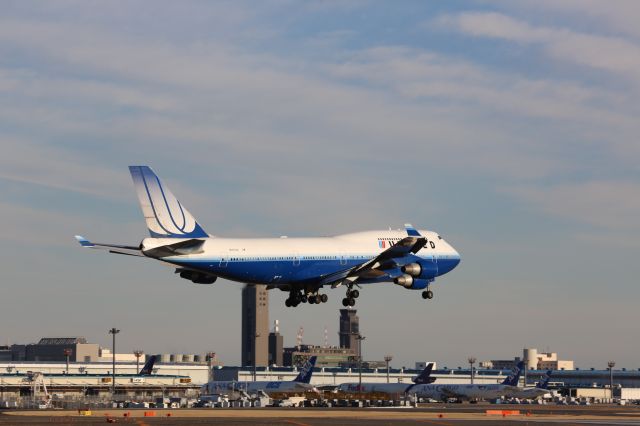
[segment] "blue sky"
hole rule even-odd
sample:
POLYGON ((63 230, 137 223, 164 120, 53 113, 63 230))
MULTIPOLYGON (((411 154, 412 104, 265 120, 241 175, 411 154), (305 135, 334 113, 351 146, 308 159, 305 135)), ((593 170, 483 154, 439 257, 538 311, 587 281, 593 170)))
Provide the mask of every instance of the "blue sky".
MULTIPOLYGON (((25 343, 47 335, 80 335, 107 345, 109 327, 118 326, 123 350, 141 347, 148 352, 217 352, 228 365, 239 362, 240 286, 228 282, 196 287, 176 278, 169 269, 155 263, 79 250, 71 236, 80 232, 97 241, 136 243, 146 234, 126 165, 151 164, 210 233, 222 236, 311 236, 400 226, 407 222, 442 233, 464 256, 460 267, 437 283, 435 300, 426 304, 418 294, 391 285, 366 288, 358 304, 368 359, 392 353, 397 367, 427 358, 449 366, 463 365, 469 354, 484 359, 516 356, 525 345, 555 351, 585 367, 603 367, 610 358, 629 368, 637 368, 637 322, 640 191, 639 95, 640 91, 640 5, 635 1, 377 2, 356 1, 184 2, 109 1, 5 2, 0 23, 0 216, 6 225, 0 248, 4 275, 0 302, 1 338, 25 343)), ((336 345, 340 292, 331 292, 328 305, 285 309, 283 293, 272 292, 271 319, 280 319, 286 344, 294 344, 296 330, 303 325, 306 343, 321 343, 325 325, 336 345)))

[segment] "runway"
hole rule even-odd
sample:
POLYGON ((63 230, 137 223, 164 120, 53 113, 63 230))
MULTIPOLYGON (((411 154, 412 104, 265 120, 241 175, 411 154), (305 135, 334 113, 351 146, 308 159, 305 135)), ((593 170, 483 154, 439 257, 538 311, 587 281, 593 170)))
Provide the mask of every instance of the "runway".
POLYGON ((109 418, 112 422, 142 425, 160 424, 165 425, 211 424, 216 425, 256 425, 333 426, 340 425, 349 426, 372 425, 488 425, 498 423, 504 425, 543 425, 547 424, 582 425, 640 425, 640 407, 636 406, 531 406, 435 404, 417 408, 368 408, 364 409, 336 408, 313 408, 307 409, 287 408, 142 410, 103 410, 93 411, 91 416, 80 416, 77 411, 19 411, 13 410, 0 413, 0 425, 11 424, 49 425, 54 424, 105 424, 109 418), (486 410, 519 410, 520 414, 514 415, 487 414, 486 410), (153 412, 154 417, 144 417, 145 412, 153 412), (125 417, 124 413, 130 413, 130 417, 125 417))

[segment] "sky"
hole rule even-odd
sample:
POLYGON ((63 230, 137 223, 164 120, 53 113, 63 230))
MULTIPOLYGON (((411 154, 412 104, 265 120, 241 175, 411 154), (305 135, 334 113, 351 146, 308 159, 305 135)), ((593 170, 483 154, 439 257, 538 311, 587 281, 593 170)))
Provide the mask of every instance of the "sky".
MULTIPOLYGON (((216 236, 317 236, 401 226, 406 222, 441 233, 463 256, 460 266, 435 282, 433 301, 392 284, 365 287, 357 303, 366 360, 393 355, 392 366, 413 366, 415 361, 432 360, 449 367, 464 366, 469 355, 481 360, 517 357, 525 346, 552 351, 584 368, 605 368, 609 359, 621 367, 638 368, 640 273, 640 102, 640 3, 633 1, 552 0, 437 2, 411 1, 67 1, 45 2, 4 0, 0 24, 0 219, 7 225, 0 235, 1 294, 0 299, 0 342, 29 343, 45 336, 84 336, 93 342, 110 345, 109 327, 119 327, 118 350, 144 349, 147 353, 201 353, 214 350, 227 366, 240 363, 240 284, 221 280, 210 286, 191 285, 157 262, 84 250, 72 239, 77 233, 99 242, 137 244, 147 234, 126 166, 150 164, 205 229, 216 236)), ((270 320, 279 318, 286 345, 293 345, 298 328, 304 327, 304 343, 323 344, 325 327, 331 344, 336 345, 342 290, 329 290, 329 304, 285 308, 285 292, 270 292, 270 320)))

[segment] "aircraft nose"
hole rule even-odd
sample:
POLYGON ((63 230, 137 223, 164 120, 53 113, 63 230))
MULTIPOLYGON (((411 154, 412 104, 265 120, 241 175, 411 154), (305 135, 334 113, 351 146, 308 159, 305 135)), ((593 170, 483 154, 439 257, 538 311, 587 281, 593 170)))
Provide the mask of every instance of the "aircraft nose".
POLYGON ((456 267, 457 267, 461 260, 461 257, 458 251, 451 247, 452 253, 453 251, 452 261, 452 265, 451 269, 453 269, 456 267))

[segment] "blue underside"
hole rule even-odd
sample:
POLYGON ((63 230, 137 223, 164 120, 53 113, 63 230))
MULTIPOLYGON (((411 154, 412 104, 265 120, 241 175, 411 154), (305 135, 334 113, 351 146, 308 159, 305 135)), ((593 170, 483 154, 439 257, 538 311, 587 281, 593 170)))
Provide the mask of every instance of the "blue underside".
MULTIPOLYGON (((231 260, 222 262, 219 258, 206 260, 167 260, 174 264, 188 268, 198 270, 230 280, 247 283, 279 285, 300 284, 315 284, 320 282, 324 276, 349 269, 366 261, 362 259, 305 260, 301 259, 295 263, 291 260, 231 260)), ((460 258, 442 258, 437 260, 438 276, 448 273, 460 263, 460 258)), ((388 273, 375 279, 360 279, 357 283, 372 283, 390 281, 392 276, 397 276, 401 274, 398 268, 384 271, 388 273)))

